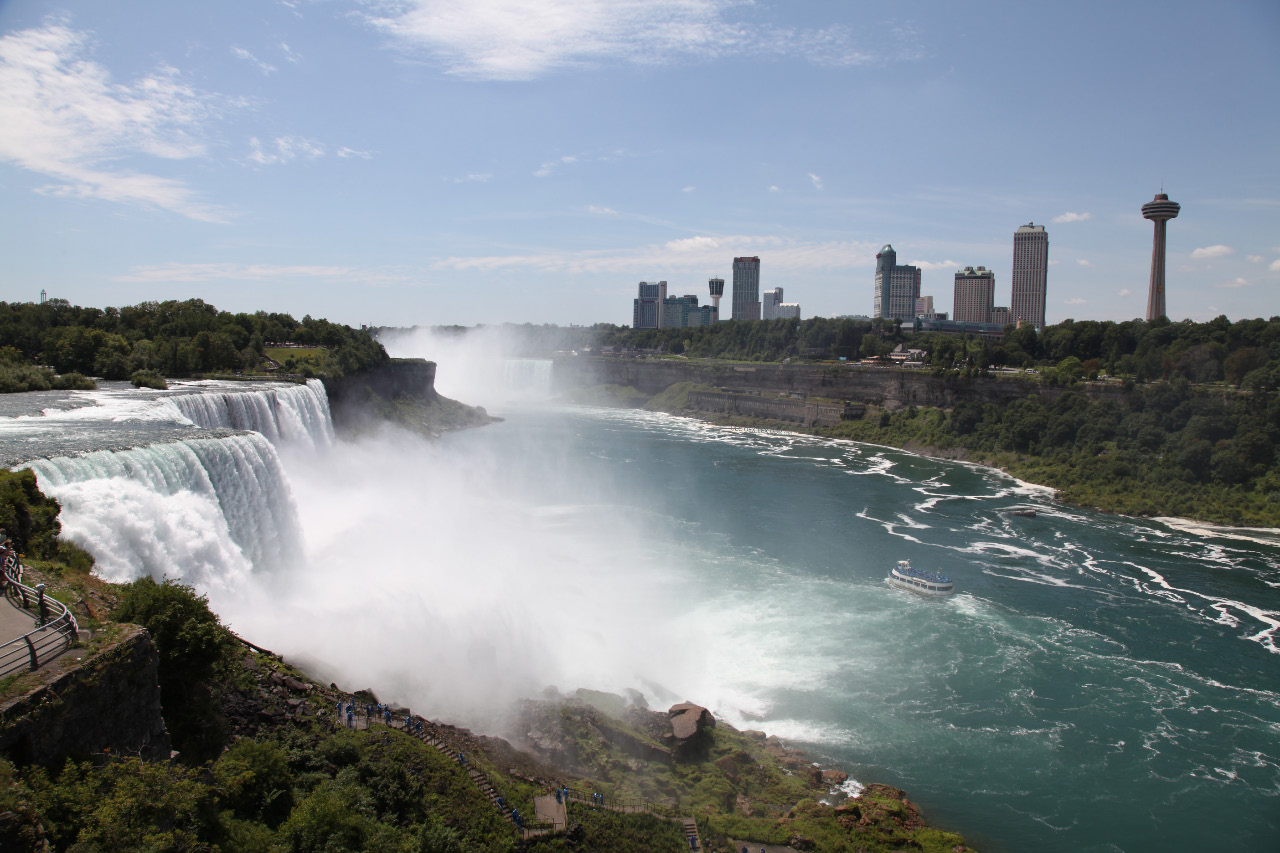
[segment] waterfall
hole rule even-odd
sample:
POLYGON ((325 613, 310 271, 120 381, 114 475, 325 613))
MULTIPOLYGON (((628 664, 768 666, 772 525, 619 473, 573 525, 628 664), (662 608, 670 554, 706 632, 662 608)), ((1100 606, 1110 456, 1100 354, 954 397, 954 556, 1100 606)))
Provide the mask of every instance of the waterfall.
MULTIPOLYGON (((204 590, 235 587, 249 572, 284 566, 301 553, 302 537, 292 492, 273 445, 260 434, 246 433, 214 438, 192 438, 118 451, 103 450, 81 455, 36 460, 26 465, 36 473, 42 490, 62 503, 63 536, 89 551, 97 562, 96 573, 108 580, 125 582, 141 575, 177 577, 204 590)), ((286 413, 306 410, 277 398, 274 403, 276 434, 288 436, 315 423, 286 413)), ((225 394, 210 412, 256 412, 251 400, 226 399, 258 394, 225 394)))
POLYGON ((174 396, 169 398, 185 418, 199 426, 209 428, 232 428, 259 432, 274 444, 283 441, 313 447, 324 447, 333 444, 334 436, 327 395, 321 380, 311 379, 306 384, 287 388, 270 388, 232 391, 212 390, 174 396))
POLYGON ((519 397, 529 399, 548 399, 552 394, 552 375, 553 363, 551 359, 506 358, 503 361, 503 386, 507 391, 516 393, 519 397))

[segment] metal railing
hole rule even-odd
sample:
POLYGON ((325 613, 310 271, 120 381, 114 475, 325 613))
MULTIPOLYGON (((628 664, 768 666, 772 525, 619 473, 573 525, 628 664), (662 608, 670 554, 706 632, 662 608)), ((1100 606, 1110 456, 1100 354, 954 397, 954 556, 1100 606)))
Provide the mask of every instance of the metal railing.
POLYGON ((22 583, 22 566, 13 553, 6 556, 3 568, 4 594, 15 606, 32 613, 38 627, 22 636, 0 645, 0 678, 25 668, 34 672, 44 663, 60 654, 76 641, 79 629, 75 617, 65 605, 45 593, 42 585, 35 589, 22 583))

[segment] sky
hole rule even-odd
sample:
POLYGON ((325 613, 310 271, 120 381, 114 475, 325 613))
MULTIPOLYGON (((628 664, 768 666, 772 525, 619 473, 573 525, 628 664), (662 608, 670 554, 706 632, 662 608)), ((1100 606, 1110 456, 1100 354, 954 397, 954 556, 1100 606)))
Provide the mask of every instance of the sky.
POLYGON ((1014 230, 1029 222, 1046 225, 1050 243, 1046 320, 1144 317, 1153 232, 1139 208, 1163 188, 1183 209, 1168 226, 1167 305, 1172 319, 1280 315, 1280 3, 1254 2, 868 3, 840 0, 225 0, 201 4, 161 0, 0 0, 0 301, 38 301, 41 292, 94 307, 197 297, 228 311, 281 311, 359 325, 629 322, 638 281, 667 280, 672 293, 706 296, 708 277, 730 278, 735 255, 760 256, 762 290, 780 286, 806 317, 872 313, 875 254, 885 242, 922 269, 922 293, 950 311, 955 270, 973 264, 996 271, 996 304, 1008 305, 1014 230))

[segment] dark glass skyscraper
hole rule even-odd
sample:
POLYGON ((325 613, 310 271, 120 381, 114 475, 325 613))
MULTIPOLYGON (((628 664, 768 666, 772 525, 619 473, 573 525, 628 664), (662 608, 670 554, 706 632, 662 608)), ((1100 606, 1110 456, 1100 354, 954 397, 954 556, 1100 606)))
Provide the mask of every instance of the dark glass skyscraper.
POLYGON ((732 320, 761 320, 761 311, 759 290, 760 278, 760 257, 736 257, 733 262, 732 299, 732 320))

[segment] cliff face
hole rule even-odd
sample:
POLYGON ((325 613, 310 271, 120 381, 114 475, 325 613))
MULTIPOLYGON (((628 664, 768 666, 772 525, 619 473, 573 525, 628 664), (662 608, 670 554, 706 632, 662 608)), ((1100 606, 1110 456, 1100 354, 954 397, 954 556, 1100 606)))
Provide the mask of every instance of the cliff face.
MULTIPOLYGON (((688 381, 732 391, 760 391, 774 393, 792 393, 858 402, 890 409, 904 408, 911 405, 951 408, 963 400, 1002 405, 1034 394, 1049 400, 1056 399, 1066 389, 1008 377, 939 377, 925 371, 845 365, 742 364, 664 359, 579 358, 556 361, 554 379, 559 389, 608 384, 635 388, 651 396, 678 382, 688 381)), ((1126 400, 1128 395, 1122 386, 1112 383, 1086 383, 1075 387, 1092 399, 1126 400)))
POLYGON ((36 764, 54 768, 68 757, 84 757, 109 751, 117 755, 139 755, 145 759, 168 759, 171 744, 162 715, 158 678, 158 653, 148 633, 139 626, 124 624, 121 636, 77 666, 62 669, 42 686, 0 707, 0 752, 19 765, 36 764))
POLYGON ((332 419, 338 434, 350 436, 378 428, 380 424, 390 422, 423 435, 434 438, 448 431, 484 425, 499 419, 489 416, 482 407, 472 407, 439 395, 434 388, 436 364, 422 359, 393 359, 387 364, 335 380, 325 378, 324 383, 329 399, 332 419))
POLYGON ((363 409, 370 397, 375 396, 388 400, 406 396, 430 401, 436 397, 434 382, 436 371, 436 363, 420 359, 392 359, 389 363, 355 374, 336 379, 323 379, 335 423, 363 409))

